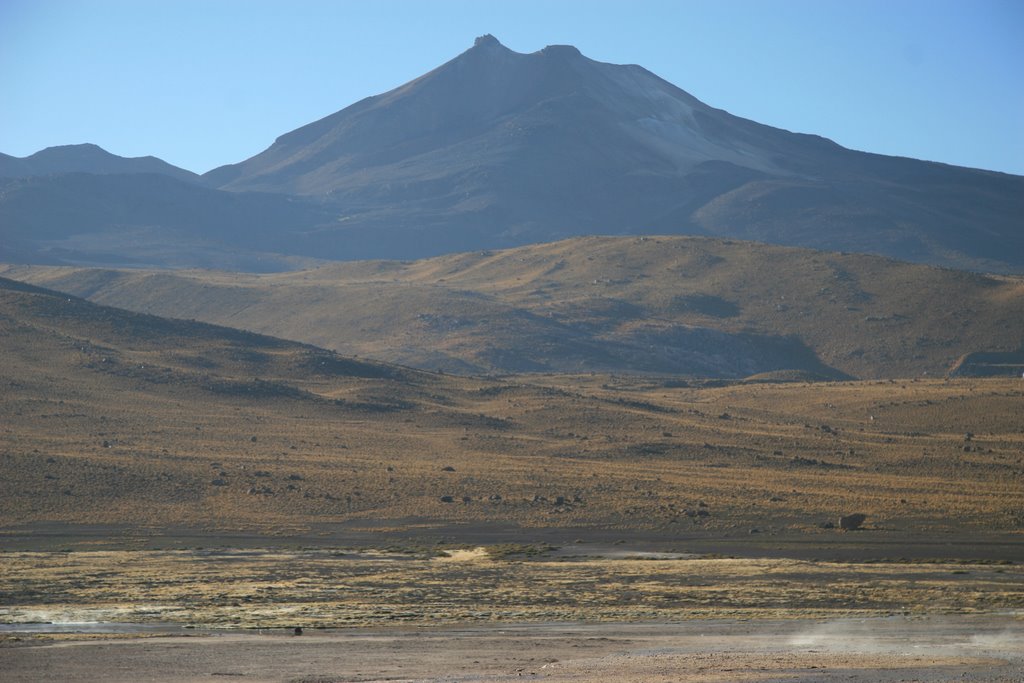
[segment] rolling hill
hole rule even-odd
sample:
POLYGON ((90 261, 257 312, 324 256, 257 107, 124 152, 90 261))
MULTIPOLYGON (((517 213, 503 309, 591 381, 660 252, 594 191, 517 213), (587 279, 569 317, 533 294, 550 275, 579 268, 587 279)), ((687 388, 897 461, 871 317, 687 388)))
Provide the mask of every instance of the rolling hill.
POLYGON ((1017 351, 1024 336, 1024 282, 1019 278, 985 275, 904 263, 874 256, 834 253, 709 238, 598 238, 594 237, 500 251, 473 252, 413 262, 375 261, 330 264, 294 272, 260 275, 195 271, 160 272, 132 270, 7 267, 6 275, 128 309, 225 324, 306 342, 345 353, 460 373, 569 372, 636 372, 700 377, 739 378, 767 373, 805 378, 944 376, 965 353, 1017 351))
POLYGON ((458 378, 339 356, 314 347, 200 323, 132 313, 0 278, 0 493, 0 532, 7 538, 29 535, 34 547, 53 541, 192 539, 303 538, 334 545, 356 535, 378 544, 412 535, 453 534, 455 538, 528 539, 555 532, 603 538, 627 533, 665 539, 751 540, 747 530, 756 526, 769 545, 784 537, 832 548, 870 540, 841 538, 821 524, 853 509, 872 518, 871 543, 899 543, 901 553, 920 543, 1012 538, 1024 523, 1020 516, 1019 379, 813 384, 676 385, 617 377, 544 377, 534 382, 458 378))

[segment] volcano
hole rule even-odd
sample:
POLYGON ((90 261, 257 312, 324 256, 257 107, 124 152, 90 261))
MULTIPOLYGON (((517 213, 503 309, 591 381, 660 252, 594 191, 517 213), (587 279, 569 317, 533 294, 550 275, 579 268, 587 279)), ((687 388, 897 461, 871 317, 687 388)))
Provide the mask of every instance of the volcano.
POLYGON ((639 66, 600 63, 569 46, 553 45, 529 54, 516 53, 488 34, 456 58, 394 90, 368 98, 282 136, 258 156, 196 177, 152 159, 111 159, 92 146, 56 149, 26 159, 0 158, 0 175, 36 176, 0 178, 0 259, 84 264, 277 268, 303 256, 321 259, 407 259, 550 242, 583 235, 703 235, 836 251, 867 253, 956 268, 1003 273, 1024 273, 1024 177, 848 150, 827 139, 766 126, 712 107, 639 66))
POLYGON ((338 222, 302 234, 296 248, 343 258, 370 257, 416 258, 454 251, 511 246, 585 234, 704 234, 826 249, 876 253, 909 260, 980 269, 1017 272, 1024 264, 1024 177, 852 151, 819 136, 794 133, 749 121, 712 107, 639 66, 606 64, 586 58, 575 47, 554 45, 530 54, 517 54, 487 34, 460 56, 395 90, 369 98, 278 138, 267 150, 243 162, 209 171, 202 179, 217 188, 318 196, 339 207, 338 222))

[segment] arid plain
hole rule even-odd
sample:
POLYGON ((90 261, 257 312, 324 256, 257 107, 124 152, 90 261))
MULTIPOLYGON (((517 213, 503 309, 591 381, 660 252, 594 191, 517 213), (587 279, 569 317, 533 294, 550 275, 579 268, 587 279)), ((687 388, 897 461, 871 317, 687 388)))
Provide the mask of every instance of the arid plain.
POLYGON ((1024 607, 1024 429, 1020 420, 1024 388, 1018 378, 936 378, 825 382, 718 381, 599 373, 468 378, 348 358, 314 347, 198 323, 134 314, 5 280, 0 291, 0 319, 5 355, 0 423, 3 477, 0 591, 3 622, 125 623, 125 634, 4 633, 0 659, 16 680, 55 679, 69 662, 97 678, 117 660, 134 674, 216 681, 226 673, 258 680, 501 680, 526 674, 553 679, 718 680, 877 680, 881 660, 892 674, 924 680, 1012 680, 1020 671, 1020 614, 1024 607), (836 624, 919 636, 879 651, 860 647, 836 624), (159 664, 172 648, 201 644, 219 655, 192 669, 159 664), (474 643, 493 660, 425 657, 431 641, 474 643), (396 643, 388 656, 397 669, 371 667, 381 639, 396 643), (801 645, 765 635, 808 631, 830 634, 801 645), (867 515, 861 530, 837 530, 838 516, 855 512, 867 515), (733 644, 703 647, 688 622, 733 644), (304 670, 287 665, 300 642, 313 658, 304 670), (250 650, 282 653, 259 667, 250 650), (978 646, 970 636, 982 631, 994 637, 978 646), (241 629, 237 640, 224 640, 224 629, 241 629), (339 647, 350 655, 342 661, 327 655, 339 647))

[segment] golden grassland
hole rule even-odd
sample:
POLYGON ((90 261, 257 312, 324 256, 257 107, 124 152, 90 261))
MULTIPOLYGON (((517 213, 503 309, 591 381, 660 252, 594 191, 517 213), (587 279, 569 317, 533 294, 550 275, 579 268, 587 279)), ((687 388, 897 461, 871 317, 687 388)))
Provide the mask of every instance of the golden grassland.
POLYGON ((349 360, 310 347, 198 325, 132 314, 48 294, 5 291, 3 399, 0 403, 0 463, 3 473, 0 519, 5 526, 41 522, 232 528, 286 532, 310 530, 318 523, 424 519, 453 523, 501 522, 526 527, 591 527, 658 530, 673 535, 691 530, 836 534, 819 526, 853 510, 867 514, 869 527, 897 532, 947 531, 1021 533, 1024 496, 1024 386, 1019 379, 931 380, 701 386, 671 381, 592 376, 532 376, 502 381, 450 377, 349 360))
POLYGON ((1024 609, 1024 571, 1019 565, 950 563, 846 563, 769 559, 608 557, 580 545, 526 560, 519 556, 496 558, 482 551, 410 552, 322 549, 29 552, 0 553, 0 622, 80 622, 181 623, 206 628, 262 628, 418 625, 475 622, 674 621, 699 618, 823 618, 982 612, 1024 609))
POLYGON ((205 398, 203 388, 177 387, 154 393, 144 380, 105 377, 102 388, 39 395, 32 386, 10 387, 2 406, 4 493, 0 513, 6 525, 48 521, 105 524, 208 526, 282 532, 307 530, 319 522, 424 518, 454 523, 508 522, 527 527, 604 527, 684 532, 696 529, 835 534, 818 526, 852 510, 869 514, 869 527, 902 531, 988 531, 1020 533, 1024 436, 1018 428, 1022 393, 1016 382, 987 380, 854 383, 823 386, 786 385, 620 391, 582 387, 557 393, 544 387, 470 383, 412 404, 411 391, 382 389, 365 381, 298 385, 313 398, 205 398))
POLYGON ((929 379, 824 383, 706 383, 606 375, 532 375, 507 378, 462 378, 349 359, 311 347, 195 323, 157 319, 9 284, 0 289, 0 548, 1 621, 59 620, 170 621, 236 627, 536 620, 659 620, 706 616, 759 616, 1001 610, 1022 608, 1021 551, 1024 526, 1024 385, 1017 379, 929 379), (863 532, 827 528, 849 511, 868 515, 863 532), (495 544, 550 542, 559 550, 495 544), (650 547, 679 555, 645 555, 650 547))
MULTIPOLYGON (((909 264, 874 256, 823 252, 729 240, 681 237, 620 238, 596 236, 506 250, 459 254, 412 262, 383 261, 339 263, 308 270, 264 275, 199 271, 155 271, 7 266, 0 273, 132 310, 217 323, 311 343, 329 349, 427 368, 461 372, 548 370, 561 372, 649 370, 672 367, 674 372, 692 372, 695 358, 681 358, 672 340, 697 328, 727 333, 801 342, 826 365, 859 378, 943 376, 961 355, 979 351, 1014 351, 1024 338, 1024 282, 1018 277, 994 276, 909 264)), ((715 342, 706 342, 697 360, 701 369, 737 377, 734 359, 715 359, 715 342)), ((807 358, 795 354, 788 368, 812 368, 807 358)), ((749 352, 741 345, 732 354, 749 352)))
POLYGON ((49 295, 8 292, 8 307, 22 306, 4 325, 3 399, 0 403, 0 520, 6 526, 53 522, 296 533, 335 523, 401 528, 415 520, 449 524, 507 524, 527 528, 571 527, 654 531, 669 537, 690 532, 789 533, 836 536, 820 526, 848 512, 863 512, 876 535, 989 532, 1020 537, 1024 504, 1024 384, 1012 379, 680 386, 680 382, 596 376, 533 376, 502 381, 458 378, 342 359, 310 347, 119 312, 49 295))

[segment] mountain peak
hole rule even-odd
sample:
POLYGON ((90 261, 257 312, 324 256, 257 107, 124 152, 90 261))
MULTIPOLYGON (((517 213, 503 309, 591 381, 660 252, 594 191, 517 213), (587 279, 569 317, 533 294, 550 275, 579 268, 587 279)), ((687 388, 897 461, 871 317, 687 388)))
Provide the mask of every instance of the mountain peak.
POLYGON ((474 47, 504 47, 497 38, 490 34, 486 34, 476 38, 474 42, 474 47))
POLYGON ((153 156, 135 157, 123 157, 116 155, 93 143, 80 143, 54 146, 48 147, 24 158, 9 157, 5 155, 0 155, 0 177, 23 177, 67 173, 116 174, 153 173, 167 175, 186 181, 194 182, 198 177, 192 172, 176 167, 153 156))
POLYGON ((550 57, 557 57, 568 58, 582 56, 582 54, 579 49, 571 45, 548 45, 540 51, 540 54, 550 57))
POLYGON ((98 145, 91 143, 81 143, 79 144, 72 144, 51 146, 37 152, 27 158, 39 159, 63 157, 81 159, 85 158, 106 159, 117 157, 98 145))

